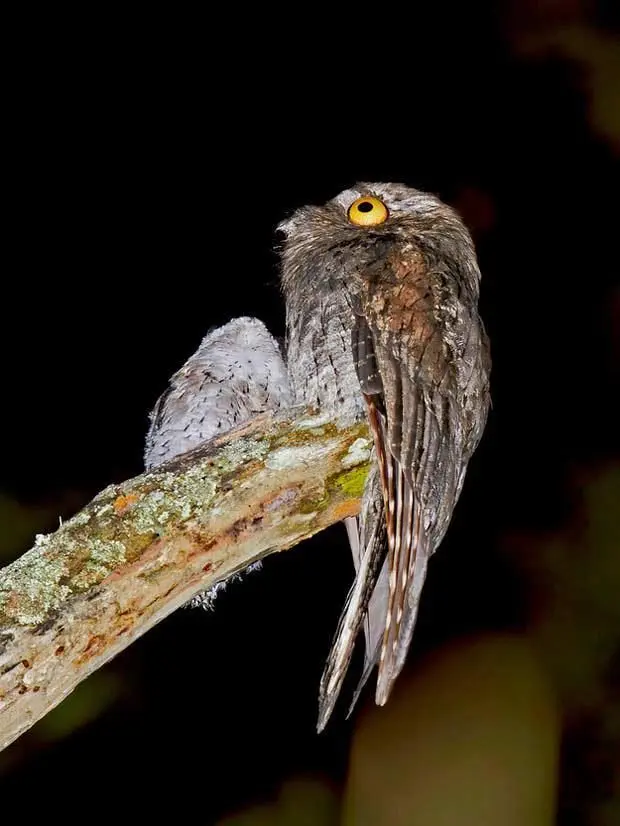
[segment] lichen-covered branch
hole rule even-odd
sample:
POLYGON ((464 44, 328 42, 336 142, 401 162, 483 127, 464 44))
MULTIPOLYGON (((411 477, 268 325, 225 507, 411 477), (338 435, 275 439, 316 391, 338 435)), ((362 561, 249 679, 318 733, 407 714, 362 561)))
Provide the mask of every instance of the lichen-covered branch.
POLYGON ((4 748, 66 697, 78 683, 193 595, 271 552, 286 549, 335 522, 357 513, 369 462, 370 441, 365 423, 346 428, 300 410, 275 417, 264 414, 246 425, 151 472, 103 490, 88 506, 50 535, 38 535, 34 547, 0 572, 0 749, 4 748))

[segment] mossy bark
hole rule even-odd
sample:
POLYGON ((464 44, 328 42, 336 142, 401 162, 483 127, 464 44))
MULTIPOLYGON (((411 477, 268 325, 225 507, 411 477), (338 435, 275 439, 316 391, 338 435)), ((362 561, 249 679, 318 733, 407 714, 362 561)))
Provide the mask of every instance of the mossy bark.
POLYGON ((15 562, 0 571, 0 749, 5 747, 67 696, 78 683, 195 594, 268 554, 290 547, 335 522, 357 513, 370 455, 370 441, 365 423, 345 427, 299 409, 277 417, 263 415, 238 429, 148 473, 105 489, 87 506, 50 536, 37 535, 34 547, 15 562))

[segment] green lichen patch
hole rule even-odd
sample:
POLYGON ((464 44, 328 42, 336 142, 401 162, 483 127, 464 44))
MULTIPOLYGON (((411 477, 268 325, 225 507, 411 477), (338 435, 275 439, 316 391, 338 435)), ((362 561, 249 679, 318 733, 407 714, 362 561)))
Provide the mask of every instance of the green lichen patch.
POLYGON ((358 498, 362 496, 369 468, 367 463, 358 467, 333 475, 328 481, 328 491, 338 490, 344 493, 347 497, 354 498, 358 498))
MULTIPOLYGON (((215 471, 204 462, 189 468, 179 475, 167 474, 144 476, 120 486, 110 486, 81 513, 66 522, 52 535, 37 535, 33 549, 0 573, 0 619, 27 625, 41 623, 68 598, 95 586, 121 565, 135 561, 156 538, 182 521, 189 519, 200 509, 208 506, 216 491, 215 471), (127 501, 120 516, 114 505, 120 498, 127 501)), ((249 452, 255 456, 256 448, 249 452)))
POLYGON ((269 451, 269 440, 265 438, 253 438, 247 437, 229 443, 222 448, 218 453, 216 461, 217 466, 224 470, 235 470, 241 465, 250 461, 263 459, 269 451))
POLYGON ((125 556, 126 550, 124 544, 118 540, 104 541, 97 538, 95 538, 89 542, 89 554, 92 561, 107 567, 115 567, 125 562, 125 556))
POLYGON ((0 621, 3 614, 15 614, 14 619, 21 624, 37 624, 43 621, 49 612, 57 608, 70 593, 69 587, 60 581, 67 576, 67 566, 63 558, 44 556, 36 546, 0 573, 0 621))
POLYGON ((72 592, 82 592, 102 582, 109 573, 108 569, 105 565, 94 562, 87 561, 77 575, 72 578, 72 592))

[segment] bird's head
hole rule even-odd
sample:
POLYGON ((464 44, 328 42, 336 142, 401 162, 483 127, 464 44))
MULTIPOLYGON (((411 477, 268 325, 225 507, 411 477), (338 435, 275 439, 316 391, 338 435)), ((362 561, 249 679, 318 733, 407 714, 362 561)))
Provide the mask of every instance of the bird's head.
POLYGON ((277 226, 284 236, 282 247, 283 272, 282 279, 285 290, 302 276, 305 282, 314 273, 332 274, 340 278, 354 277, 393 251, 406 247, 419 249, 429 260, 430 266, 435 257, 460 259, 454 263, 467 265, 472 261, 471 277, 477 281, 478 273, 472 239, 458 214, 434 195, 397 183, 359 183, 345 190, 322 206, 303 206, 277 226))

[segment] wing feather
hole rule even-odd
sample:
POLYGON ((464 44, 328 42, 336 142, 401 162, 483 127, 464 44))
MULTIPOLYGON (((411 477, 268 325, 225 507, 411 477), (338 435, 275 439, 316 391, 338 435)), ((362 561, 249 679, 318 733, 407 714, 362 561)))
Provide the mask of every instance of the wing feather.
MULTIPOLYGON (((365 299, 357 302, 355 339, 364 341, 364 364, 372 364, 378 375, 370 383, 363 369, 358 371, 376 451, 384 495, 388 543, 387 560, 388 589, 384 633, 378 659, 376 703, 384 704, 403 665, 411 642, 429 559, 443 536, 462 486, 463 470, 480 435, 486 417, 488 373, 478 364, 474 370, 473 419, 477 433, 469 450, 463 430, 466 389, 456 359, 444 340, 446 328, 438 319, 428 273, 425 268, 405 272, 409 280, 403 282, 403 272, 391 271, 379 291, 376 282, 365 299)), ((465 347, 476 359, 487 344, 477 315, 463 319, 465 347)))
POLYGON ((489 402, 488 377, 490 366, 487 337, 475 310, 461 319, 462 366, 443 338, 447 328, 438 320, 427 269, 415 271, 416 262, 405 272, 409 279, 403 287, 403 272, 388 275, 387 283, 395 288, 379 291, 375 282, 366 298, 358 296, 352 304, 355 320, 351 339, 353 355, 373 438, 376 460, 374 480, 366 485, 365 498, 373 491, 356 521, 350 520, 347 529, 358 575, 346 603, 321 684, 319 730, 323 729, 337 699, 362 622, 366 633, 365 666, 351 705, 352 709, 375 664, 379 664, 375 700, 383 706, 404 664, 414 631, 429 559, 443 537, 462 487, 466 465, 482 434, 489 402), (380 488, 384 507, 369 512, 368 502, 379 499, 380 488))

